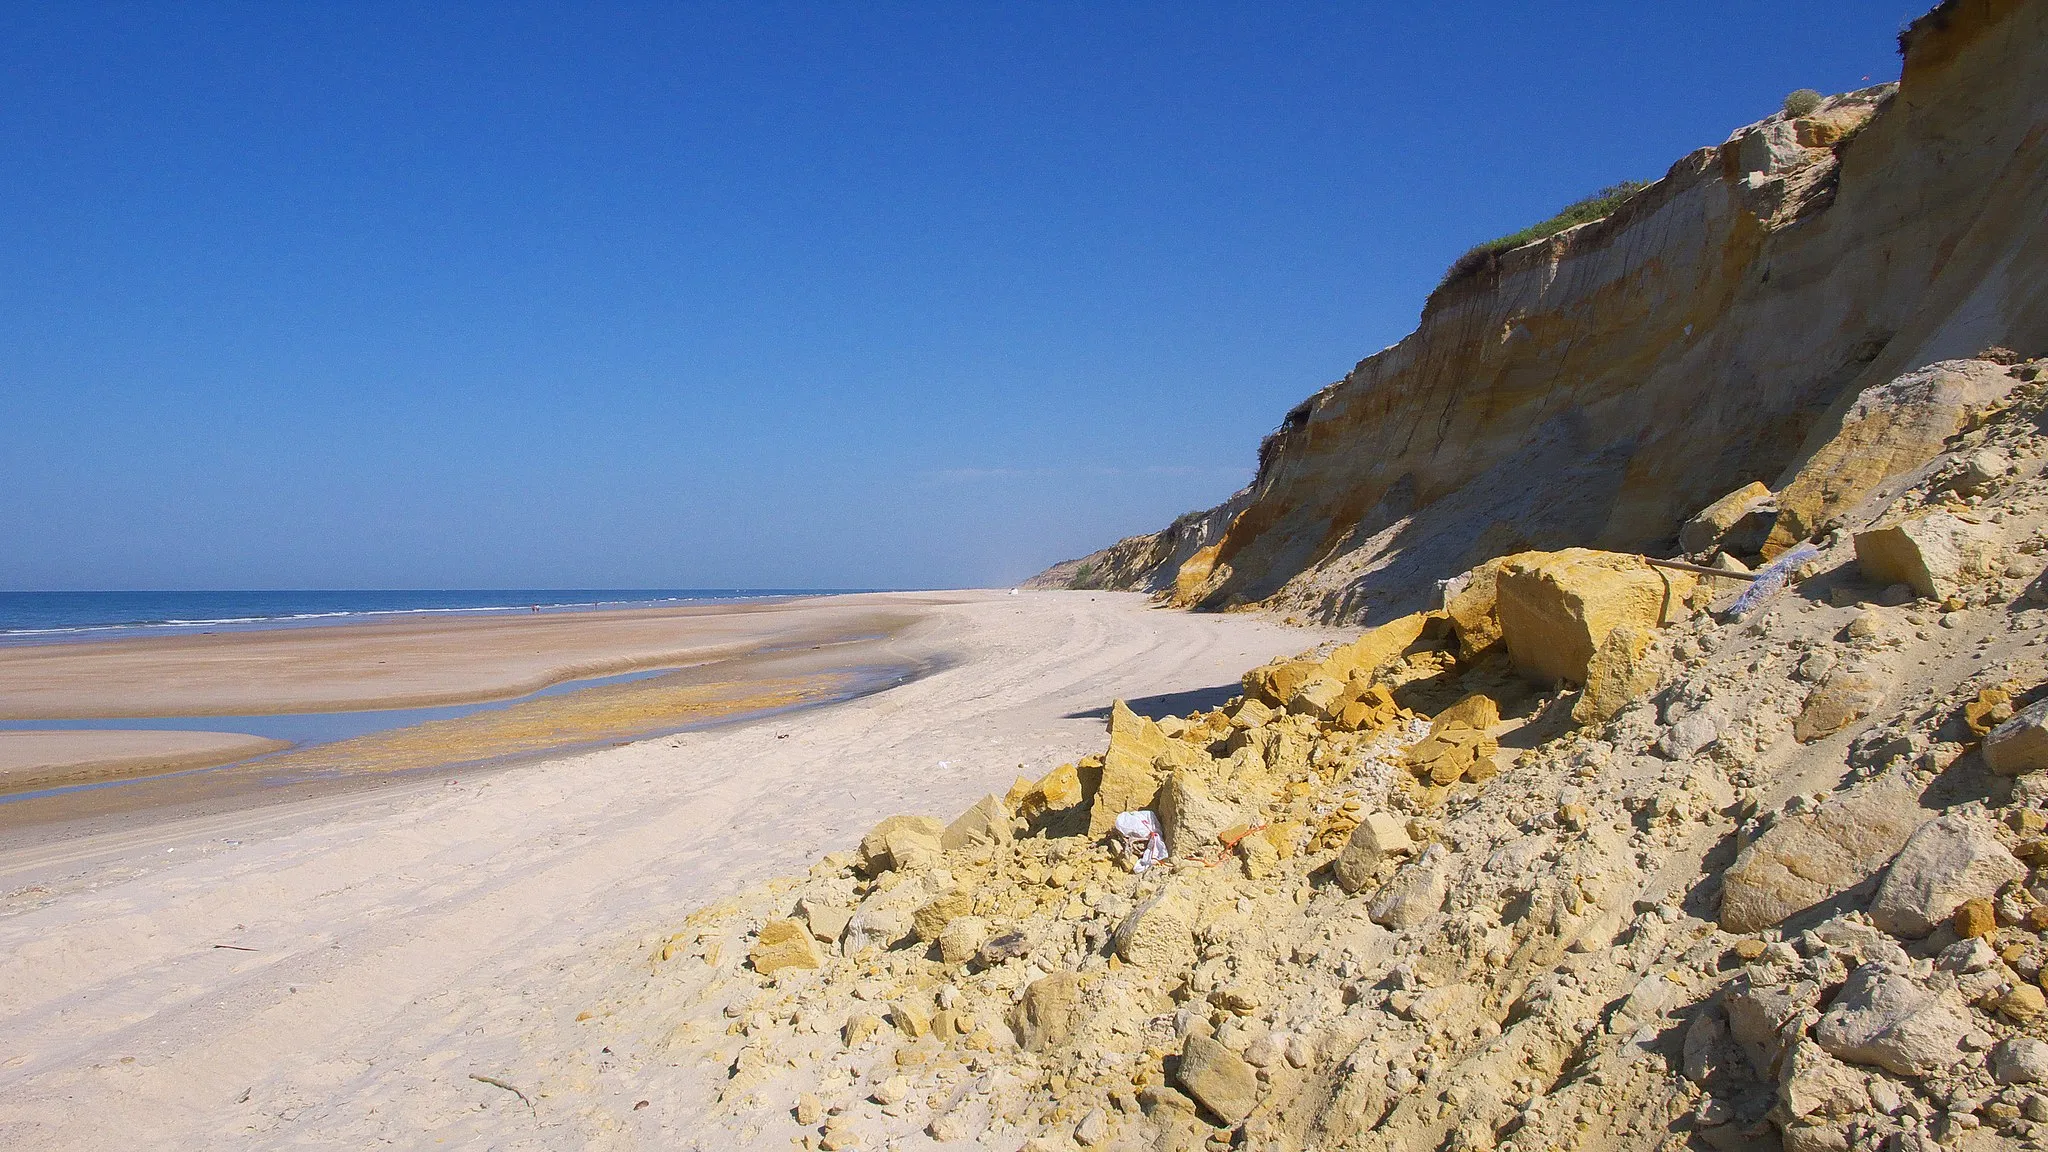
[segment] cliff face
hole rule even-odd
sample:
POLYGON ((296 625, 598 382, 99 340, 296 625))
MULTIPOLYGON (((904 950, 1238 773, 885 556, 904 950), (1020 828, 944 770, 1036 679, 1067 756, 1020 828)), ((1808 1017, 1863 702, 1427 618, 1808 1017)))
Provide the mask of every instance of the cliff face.
POLYGON ((2048 68, 2048 4, 1980 0, 1945 5, 1902 37, 1902 82, 1836 97, 1798 121, 1777 115, 1689 155, 1606 218, 1508 252, 1432 294, 1416 331, 1300 404, 1262 448, 1254 484, 1218 508, 1042 575, 1040 585, 1067 586, 1084 563, 1090 585, 1167 592, 1177 604, 1212 609, 1262 602, 1344 622, 1379 619, 1417 608, 1441 578, 1510 551, 1578 545, 1668 553, 1682 519, 1733 488, 1759 479, 1782 491, 1776 548, 1807 534, 1850 499, 1819 484, 1787 490, 1801 462, 1834 437, 1858 392, 1922 366, 2001 345, 2032 355, 2048 349, 2048 68))

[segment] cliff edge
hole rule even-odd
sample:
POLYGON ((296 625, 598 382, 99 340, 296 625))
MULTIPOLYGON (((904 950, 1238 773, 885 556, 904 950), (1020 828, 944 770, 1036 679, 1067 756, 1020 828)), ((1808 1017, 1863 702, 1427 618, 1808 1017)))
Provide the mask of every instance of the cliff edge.
POLYGON ((1773 488, 1781 506, 1767 555, 1811 534, 1863 494, 1794 483, 1802 465, 1838 434, 1859 394, 1918 368, 2000 346, 2034 354, 2048 348, 2048 243, 2040 207, 2048 201, 2048 71, 2037 66, 2048 43, 2048 6, 1997 0, 1944 4, 1901 35, 1902 81, 1833 97, 1799 118, 1780 113, 1686 156, 1604 218, 1480 260, 1464 260, 1427 301, 1417 330, 1296 406, 1261 447, 1255 482, 1220 506, 1040 574, 1032 586, 1142 589, 1203 610, 1263 604, 1341 623, 1383 620, 1424 606, 1438 579, 1519 550, 1577 545, 1670 555, 1683 519, 1751 481, 1773 488))

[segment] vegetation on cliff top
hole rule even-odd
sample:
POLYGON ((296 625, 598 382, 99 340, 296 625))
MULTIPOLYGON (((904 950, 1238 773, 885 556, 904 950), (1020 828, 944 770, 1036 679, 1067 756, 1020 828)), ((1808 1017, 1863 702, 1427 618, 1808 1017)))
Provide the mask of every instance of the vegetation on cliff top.
POLYGON ((1501 253, 1536 240, 1547 238, 1571 227, 1609 216, 1622 202, 1650 185, 1645 181, 1623 181, 1569 205, 1550 218, 1470 249, 1450 266, 1439 285, 1439 290, 1482 269, 1501 253))

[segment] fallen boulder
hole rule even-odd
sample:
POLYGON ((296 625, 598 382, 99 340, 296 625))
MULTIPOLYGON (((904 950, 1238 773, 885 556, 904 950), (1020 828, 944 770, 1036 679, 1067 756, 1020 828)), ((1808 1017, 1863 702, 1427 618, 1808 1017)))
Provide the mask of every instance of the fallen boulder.
POLYGON ((1012 1014, 1012 1026, 1021 1047, 1028 1051, 1044 1051, 1065 1044, 1073 1035, 1080 1015, 1081 989, 1079 978, 1072 972, 1058 972, 1038 979, 1027 987, 1012 1014))
POLYGON ((1996 571, 2002 560, 2002 551, 1993 530, 1936 510, 1888 526, 1855 533, 1854 542, 1858 563, 1867 581, 1880 585, 1906 584, 1922 597, 1942 600, 1959 594, 1970 584, 1996 571))
POLYGON ((1987 766, 2000 775, 2015 776, 2048 768, 2048 699, 2020 711, 1991 730, 1982 740, 1982 753, 1987 766))
POLYGON ((933 865, 943 855, 942 839, 946 826, 935 818, 922 816, 899 815, 886 818, 871 829, 861 841, 858 862, 863 871, 873 876, 891 870, 911 870, 933 865))
POLYGON ((1732 932, 1751 932, 1780 923, 1789 916, 1836 897, 1866 880, 1896 854, 1929 815, 1918 803, 1919 790, 1902 774, 1890 773, 1850 789, 1810 812, 1784 817, 1743 850, 1725 874, 1719 913, 1721 927, 1732 932))
POLYGON ((1122 700, 1113 702, 1109 727, 1110 738, 1090 813, 1088 836, 1100 837, 1114 827, 1116 816, 1125 811, 1151 808, 1165 770, 1182 765, 1190 765, 1204 754, 1185 743, 1168 737, 1154 722, 1133 712, 1122 700))
POLYGON ((1368 813, 1351 834, 1331 867, 1340 887, 1347 893, 1356 893, 1369 884, 1379 864, 1389 856, 1406 854, 1413 851, 1415 846, 1406 829, 1405 821, 1391 812, 1368 813))
POLYGON ((946 827, 941 837, 941 846, 946 852, 956 851, 975 845, 994 845, 1008 842, 1013 836, 1010 814, 1002 799, 992 794, 983 797, 946 827))
POLYGON ((1499 648, 1502 640, 1501 625, 1497 610, 1497 579, 1507 557, 1496 557, 1446 582, 1444 611, 1456 636, 1460 659, 1470 663, 1499 648))
POLYGON ((1805 459, 1778 491, 1779 513, 1764 552, 1772 557, 1813 534, 1829 518, 1859 503, 1889 477, 1909 472, 1944 452, 1947 438, 1961 432, 1972 415, 2001 401, 2018 382, 2003 367, 1985 360, 1955 360, 1935 363, 1862 391, 1846 404, 1838 423, 1822 420, 1804 452, 1805 459))
POLYGON ((1689 555, 1705 556, 1718 549, 1743 555, 1753 555, 1760 551, 1776 518, 1777 511, 1775 498, 1769 488, 1761 482, 1752 482, 1712 502, 1681 527, 1678 540, 1681 551, 1689 555))
POLYGON ((1582 725, 1599 723, 1612 719, 1632 702, 1647 695, 1655 689, 1670 662, 1652 657, 1650 632, 1631 624, 1621 624, 1609 632, 1588 663, 1584 690, 1572 711, 1574 721, 1582 725))
POLYGON ((755 970, 763 975, 771 975, 785 968, 815 969, 822 967, 824 961, 808 925, 795 919, 775 919, 764 924, 749 954, 749 962, 755 970))
POLYGON ((1615 628, 1627 624, 1648 633, 1682 610, 1681 603, 1697 582, 1691 575, 1652 568, 1636 556, 1576 548, 1553 552, 1522 553, 1507 558, 1497 580, 1498 611, 1505 643, 1518 670, 1539 682, 1584 684, 1593 656, 1615 628))
POLYGON ((1985 824, 1966 816, 1950 813, 1928 823, 1915 832, 1895 858, 1869 910, 1874 923, 1883 930, 1902 937, 1922 937, 1947 920, 1968 900, 1993 897, 2004 884, 2026 877, 2026 868, 2007 851, 1985 824))
POLYGON ((1248 1117, 1258 1103, 1258 1081, 1256 1069, 1226 1046, 1198 1032, 1190 1032, 1184 1043, 1177 1075, 1178 1084, 1226 1125, 1235 1125, 1248 1117))
POLYGON ((1866 964, 1855 969, 1813 1030, 1813 1038, 1827 1051, 1841 1060, 1879 1067, 1902 1076, 1918 1077, 1947 1068, 1961 1056, 1960 1043, 1972 1028, 1967 1018, 1935 994, 1880 966, 1866 964))
POLYGON ((1841 669, 1832 673, 1809 694, 1794 724, 1794 738, 1801 744, 1810 743, 1824 738, 1871 714, 1884 701, 1884 686, 1877 677, 1862 669, 1841 669))

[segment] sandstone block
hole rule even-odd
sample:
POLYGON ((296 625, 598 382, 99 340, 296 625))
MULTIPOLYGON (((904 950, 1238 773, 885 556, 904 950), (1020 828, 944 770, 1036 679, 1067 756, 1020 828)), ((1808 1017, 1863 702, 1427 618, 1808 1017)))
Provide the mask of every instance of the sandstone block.
POLYGON ((1588 663, 1584 690, 1572 711, 1574 721, 1583 725, 1605 722, 1617 715, 1629 704, 1654 690, 1668 665, 1667 661, 1657 660, 1651 654, 1651 632, 1633 625, 1623 623, 1609 632, 1588 663))
POLYGON ((1336 649, 1320 665, 1319 674, 1342 684, 1354 677, 1363 677, 1369 682, 1378 672, 1413 653, 1434 648, 1447 626, 1447 618, 1441 612, 1426 612, 1404 616, 1373 628, 1354 641, 1336 649))
POLYGON ((1191 1032, 1184 1042, 1177 1078, 1178 1085, 1228 1126, 1236 1124, 1248 1117, 1258 1104, 1258 1082, 1256 1069, 1224 1045, 1197 1032, 1191 1032))
POLYGON ((1167 892, 1162 892, 1139 906, 1116 929, 1111 942, 1116 952, 1126 963, 1163 970, 1181 967, 1191 960, 1193 952, 1192 911, 1184 901, 1167 892))
POLYGON ((946 851, 956 851, 975 845, 991 845, 1009 842, 1013 835, 1009 810, 1001 799, 992 794, 983 797, 946 827, 941 837, 941 846, 946 851))
POLYGON ((1811 812, 1783 818, 1741 852, 1725 874, 1720 907, 1720 925, 1730 932, 1752 932, 1779 923, 1787 917, 1842 894, 1867 879, 1902 848, 1929 814, 1918 805, 1918 789, 1904 776, 1893 772, 1850 789, 1811 812))
POLYGON ((960 964, 974 958, 988 937, 990 927, 986 919, 971 915, 961 915, 948 922, 940 934, 937 943, 941 958, 947 964, 960 964))
POLYGON ((1870 1100, 1864 1087, 1864 1077, 1829 1054, 1812 1040, 1800 1038, 1793 1045, 1783 1061, 1778 1086, 1778 1097, 1792 1117, 1801 1118, 1817 1113, 1830 1117, 1842 1117, 1867 1109, 1870 1100))
POLYGON ((1259 701, 1276 709, 1283 709, 1304 684, 1321 673, 1321 662, 1301 659, 1286 659, 1272 662, 1247 671, 1241 678, 1241 685, 1245 699, 1259 701))
MULTIPOLYGON (((1399 716, 1399 709, 1390 691, 1381 685, 1373 685, 1363 689, 1345 702, 1336 719, 1337 726, 1350 731, 1368 731, 1382 727, 1394 721, 1399 716)), ((1358 682, 1354 679, 1351 686, 1356 687, 1358 682)))
POLYGON ((2013 776, 2048 768, 2048 699, 2023 710, 1992 729, 1981 743, 1984 762, 1996 773, 2013 776))
POLYGON ((1433 845, 1421 858, 1403 868, 1369 906, 1368 915, 1373 921, 1391 929, 1403 930, 1417 926, 1440 909, 1448 890, 1448 871, 1444 864, 1445 853, 1440 845, 1433 845))
POLYGON ((1238 809, 1214 798, 1203 784, 1190 771, 1180 770, 1173 773, 1159 790, 1153 808, 1170 851, 1182 855, 1203 851, 1213 851, 1218 847, 1222 833, 1243 820, 1243 815, 1238 809))
POLYGON ((842 952, 850 957, 870 948, 891 949, 911 937, 915 930, 915 913, 931 896, 922 883, 905 882, 888 889, 871 892, 853 912, 841 941, 842 952))
POLYGON ((1345 892, 1354 894, 1369 884, 1380 862, 1391 855, 1406 855, 1416 848, 1406 829, 1405 821, 1392 813, 1376 812, 1368 814, 1353 831, 1332 866, 1336 880, 1345 892))
POLYGON ((1547 553, 1523 553, 1507 558, 1497 580, 1498 610, 1505 642, 1518 669, 1536 681, 1584 684, 1591 659, 1614 628, 1626 624, 1648 632, 1679 611, 1696 581, 1689 575, 1650 568, 1638 557, 1579 548, 1547 553))
POLYGON ((1809 981, 1786 986, 1754 986, 1744 977, 1730 993, 1725 1002, 1729 1036, 1736 1043, 1758 1078, 1773 1083, 1780 1077, 1785 1054, 1803 1032, 1810 1017, 1808 1013, 1819 990, 1809 981))
POLYGON ((1347 682, 1326 675, 1320 674, 1306 681, 1294 694, 1288 703, 1288 711, 1298 714, 1307 715, 1318 720, 1331 720, 1339 715, 1345 702, 1347 682))
POLYGON ((805 922, 816 939, 829 944, 838 941, 845 931, 852 914, 852 909, 842 905, 806 897, 799 900, 794 911, 797 918, 805 922))
POLYGON ((1886 478, 1908 472, 1941 454, 1947 438, 1962 430, 1972 415, 2000 401, 2018 383, 2002 367, 1977 360, 1942 361, 1864 390, 1847 407, 1833 436, 1811 452, 1778 495, 1780 513, 1764 551, 1773 556, 1812 534, 1823 521, 1865 500, 1886 478))
POLYGON ((1855 969, 1813 1031, 1814 1039, 1831 1054, 1849 1062, 1876 1066, 1901 1076, 1918 1077, 1949 1067, 1961 1056, 1960 1042, 1972 1027, 1967 1019, 1944 1001, 1902 976, 1875 965, 1864 965, 1855 969))
POLYGON ((1460 659, 1474 662, 1497 648, 1502 642, 1501 625, 1497 610, 1497 577, 1507 558, 1497 557, 1453 578, 1445 584, 1445 613, 1456 636, 1460 659))
POLYGON ((1053 769, 1035 784, 1026 803, 1032 810, 1024 814, 1033 816, 1047 812, 1065 810, 1081 804, 1084 799, 1084 789, 1076 764, 1063 764, 1053 769))
POLYGON ((942 853, 941 840, 946 826, 932 817, 900 815, 884 819, 863 837, 858 856, 860 868, 872 875, 895 869, 912 870, 929 866, 937 862, 942 853))
POLYGON ((1991 1053, 1990 1066, 1994 1079, 2001 1084, 2033 1084, 2048 1081, 2048 1043, 2029 1037, 2014 1037, 1999 1044, 1991 1053))
POLYGON ((791 919, 776 919, 765 923, 749 953, 749 961, 756 971, 764 975, 770 975, 785 968, 802 968, 815 969, 823 966, 823 958, 807 924, 791 919))
POLYGON ((1028 986, 1012 1013, 1012 1026, 1021 1047, 1028 1051, 1044 1051, 1059 1047, 1071 1039, 1078 1023, 1081 1007, 1081 988, 1079 978, 1071 972, 1059 972, 1040 978, 1028 986))
POLYGON ((1938 510, 1887 527, 1856 533, 1854 540, 1858 563, 1868 581, 1884 585, 1903 583, 1925 598, 1942 599, 1958 595, 1971 584, 2002 569, 2003 555, 1992 528, 1970 523, 1938 510))
POLYGON ((2026 877, 2026 868, 2005 849, 1988 827, 1971 817, 1949 814, 1932 821, 1917 830, 1894 859, 1869 911, 1876 926, 1897 936, 1922 937, 1947 920, 1969 899, 1994 897, 2003 884, 2026 877))
POLYGON ((1776 517, 1775 498, 1768 487, 1760 482, 1752 482, 1714 501, 1680 528, 1679 547, 1687 555, 1704 556, 1717 548, 1750 556, 1760 550, 1776 517))
POLYGON ((918 907, 913 914, 913 931, 919 940, 936 943, 952 920, 970 913, 972 905, 972 895, 966 891, 956 889, 942 894, 918 907))
POLYGON ((1499 705, 1493 698, 1484 693, 1472 693, 1462 698, 1435 716, 1432 725, 1432 734, 1460 727, 1488 731, 1500 722, 1499 705))
POLYGON ((1203 753, 1182 742, 1167 737, 1154 722, 1132 712, 1120 699, 1112 705, 1109 748, 1104 756, 1101 777, 1090 813, 1089 837, 1101 837, 1113 827, 1117 815, 1125 811, 1150 808, 1165 770, 1206 758, 1203 753))
POLYGON ((1810 693, 1794 723, 1794 738, 1802 744, 1820 740, 1871 714, 1883 702, 1885 690, 1878 678, 1864 669, 1838 669, 1829 675, 1810 693))

